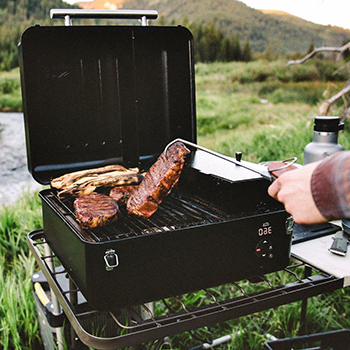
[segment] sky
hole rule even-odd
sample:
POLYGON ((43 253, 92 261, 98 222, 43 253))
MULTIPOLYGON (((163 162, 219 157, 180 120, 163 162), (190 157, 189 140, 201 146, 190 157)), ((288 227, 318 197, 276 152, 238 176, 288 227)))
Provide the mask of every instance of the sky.
POLYGON ((333 25, 348 29, 350 29, 350 0, 239 0, 254 9, 264 9, 284 11, 304 19, 318 24, 327 25, 333 25))

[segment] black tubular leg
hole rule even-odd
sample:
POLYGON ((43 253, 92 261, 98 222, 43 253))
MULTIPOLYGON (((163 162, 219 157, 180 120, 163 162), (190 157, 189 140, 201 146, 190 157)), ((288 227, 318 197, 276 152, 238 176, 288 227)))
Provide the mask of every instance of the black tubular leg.
MULTIPOLYGON (((299 335, 303 335, 305 334, 306 326, 306 322, 307 304, 307 298, 301 300, 301 306, 300 321, 300 325, 298 333, 299 335)), ((307 277, 311 276, 312 270, 307 264, 304 269, 304 278, 309 278, 307 277)))
MULTIPOLYGON (((78 298, 75 284, 74 283, 70 277, 69 280, 69 290, 71 291, 69 294, 70 301, 75 311, 75 308, 78 303, 78 298)), ((79 341, 75 331, 74 330, 72 326, 70 326, 71 344, 71 349, 73 350, 77 348, 76 346, 77 341, 79 341)))

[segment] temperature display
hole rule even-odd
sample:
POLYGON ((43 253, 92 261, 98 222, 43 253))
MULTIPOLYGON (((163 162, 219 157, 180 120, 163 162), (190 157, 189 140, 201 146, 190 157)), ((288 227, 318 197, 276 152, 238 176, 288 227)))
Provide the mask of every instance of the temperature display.
POLYGON ((258 230, 258 235, 260 236, 264 236, 271 235, 272 233, 272 228, 269 223, 264 223, 258 230))

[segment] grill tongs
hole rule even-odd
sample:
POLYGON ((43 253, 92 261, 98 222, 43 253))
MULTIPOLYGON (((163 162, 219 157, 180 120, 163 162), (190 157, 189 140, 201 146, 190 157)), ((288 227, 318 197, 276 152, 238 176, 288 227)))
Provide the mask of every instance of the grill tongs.
POLYGON ((297 157, 293 157, 280 161, 276 161, 268 162, 267 166, 263 165, 255 164, 242 161, 242 152, 236 152, 236 157, 234 158, 226 156, 211 150, 199 145, 183 139, 177 138, 169 143, 165 148, 165 156, 167 156, 167 151, 169 147, 173 144, 177 142, 181 142, 186 145, 192 148, 200 150, 220 158, 236 165, 244 168, 254 172, 260 175, 264 178, 272 182, 285 172, 291 170, 297 169, 299 167, 293 164, 297 162, 297 157))

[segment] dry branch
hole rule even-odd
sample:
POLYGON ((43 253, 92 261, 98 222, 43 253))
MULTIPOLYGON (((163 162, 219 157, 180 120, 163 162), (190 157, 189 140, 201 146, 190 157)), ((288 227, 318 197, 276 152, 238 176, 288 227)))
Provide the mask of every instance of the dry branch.
POLYGON ((292 60, 287 63, 287 65, 299 64, 303 63, 314 56, 315 55, 320 52, 339 52, 340 56, 342 56, 347 49, 350 49, 350 42, 349 42, 344 45, 340 47, 322 47, 316 48, 308 54, 302 58, 298 60, 292 60))
POLYGON ((328 115, 331 105, 335 103, 337 101, 342 97, 350 92, 350 85, 348 85, 336 94, 330 98, 322 102, 321 106, 320 107, 320 115, 324 115, 324 116, 328 115))
MULTIPOLYGON (((340 47, 322 47, 316 48, 302 58, 298 60, 293 60, 288 62, 287 65, 300 64, 305 62, 320 52, 339 52, 338 58, 343 57, 346 50, 350 49, 350 40, 349 42, 340 47)), ((350 79, 344 88, 336 94, 330 98, 322 102, 320 109, 320 115, 328 115, 330 110, 331 105, 338 101, 341 98, 350 93, 350 79)), ((348 114, 349 109, 344 113, 348 114)), ((346 63, 345 67, 348 65, 346 63)))

